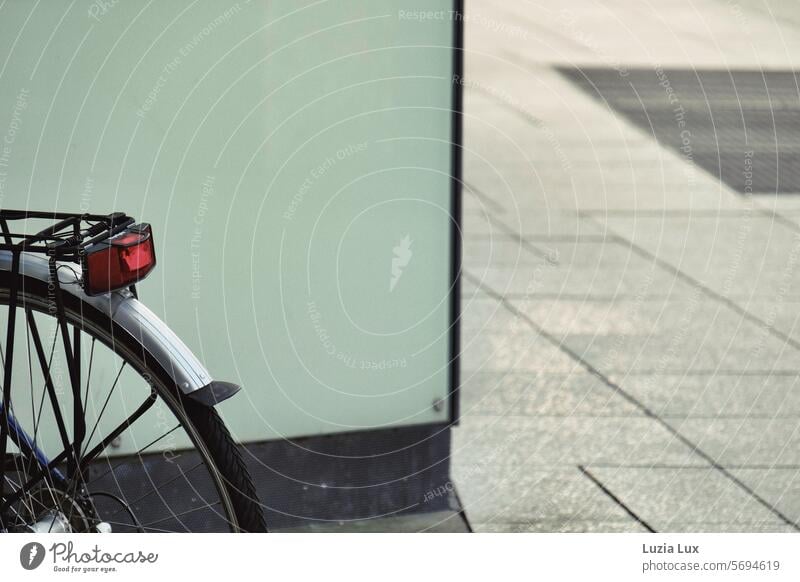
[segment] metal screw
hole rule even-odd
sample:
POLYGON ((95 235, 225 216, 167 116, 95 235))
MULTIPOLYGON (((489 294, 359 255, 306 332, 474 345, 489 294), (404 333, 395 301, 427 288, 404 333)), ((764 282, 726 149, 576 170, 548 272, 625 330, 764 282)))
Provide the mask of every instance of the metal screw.
POLYGON ((443 399, 439 398, 435 398, 432 403, 433 409, 437 412, 441 412, 444 408, 445 403, 443 399))

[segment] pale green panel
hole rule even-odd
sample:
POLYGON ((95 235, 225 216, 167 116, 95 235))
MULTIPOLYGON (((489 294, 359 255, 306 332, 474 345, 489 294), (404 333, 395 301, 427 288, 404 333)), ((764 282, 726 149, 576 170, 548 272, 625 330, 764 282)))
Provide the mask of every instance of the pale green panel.
POLYGON ((447 406, 435 411, 433 402, 447 397, 450 252, 451 2, 334 1, 170 2, 121 1, 117 3, 42 3, 8 0, 0 11, 0 46, 8 60, 0 78, 0 133, 15 127, 2 188, 2 206, 103 212, 120 209, 153 224, 159 259, 158 271, 140 287, 142 298, 194 349, 216 377, 242 383, 245 392, 221 408, 236 437, 246 440, 443 421, 450 415, 447 406), (445 11, 426 21, 407 17, 414 9, 445 11))

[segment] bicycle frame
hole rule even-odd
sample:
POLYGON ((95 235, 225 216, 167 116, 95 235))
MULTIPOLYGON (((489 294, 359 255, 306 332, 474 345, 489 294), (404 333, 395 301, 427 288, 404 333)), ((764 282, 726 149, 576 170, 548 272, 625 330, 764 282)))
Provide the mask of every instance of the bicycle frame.
MULTIPOLYGON (((121 433, 152 406, 155 401, 155 391, 112 433, 84 456, 84 460, 78 465, 86 429, 81 400, 80 359, 80 331, 76 325, 70 338, 64 304, 64 293, 75 295, 108 317, 124 332, 129 333, 141 343, 149 358, 153 358, 183 393, 196 401, 212 406, 236 393, 240 388, 232 383, 213 381, 207 370, 167 325, 138 301, 135 286, 96 296, 87 296, 82 289, 81 261, 88 247, 123 232, 134 223, 134 219, 122 213, 100 215, 0 210, 0 269, 44 282, 52 292, 53 305, 49 308, 56 318, 67 361, 68 374, 73 396, 73 443, 68 443, 63 418, 57 418, 65 451, 50 460, 25 432, 14 417, 10 405, 16 314, 19 301, 18 276, 13 276, 8 298, 9 311, 4 358, 5 366, 0 404, 0 483, 4 483, 8 438, 16 445, 22 455, 36 462, 39 467, 35 480, 44 478, 57 483, 63 482, 97 456, 121 433), (8 221, 45 219, 56 223, 33 234, 14 233, 9 228, 8 221), (67 461, 66 477, 56 466, 67 461), (70 268, 59 271, 59 266, 69 262, 70 268)), ((51 398, 55 398, 52 380, 45 376, 45 386, 51 398)), ((3 501, 2 510, 15 500, 13 495, 3 501)), ((46 357, 40 345, 36 345, 38 358, 46 357)), ((28 311, 28 325, 36 324, 28 311)))

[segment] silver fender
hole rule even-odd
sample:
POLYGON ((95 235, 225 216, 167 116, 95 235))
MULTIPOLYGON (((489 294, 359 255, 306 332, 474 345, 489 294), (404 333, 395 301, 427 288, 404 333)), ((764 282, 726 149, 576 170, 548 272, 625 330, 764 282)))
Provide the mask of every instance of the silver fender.
MULTIPOLYGON (((169 327, 126 289, 108 294, 91 297, 85 294, 80 286, 81 268, 71 263, 68 268, 59 269, 58 274, 61 289, 109 316, 114 322, 138 340, 153 359, 157 361, 183 393, 206 405, 213 405, 235 394, 240 388, 234 384, 213 380, 209 372, 191 351, 169 327)), ((42 255, 22 253, 20 261, 20 273, 48 284, 49 278, 48 259, 42 255)), ((0 270, 11 271, 11 251, 0 251, 0 270)))

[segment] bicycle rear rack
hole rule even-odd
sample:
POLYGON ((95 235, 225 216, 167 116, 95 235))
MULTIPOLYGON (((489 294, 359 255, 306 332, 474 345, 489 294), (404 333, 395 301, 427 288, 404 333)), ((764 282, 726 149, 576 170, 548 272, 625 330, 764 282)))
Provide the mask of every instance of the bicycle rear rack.
POLYGON ((104 240, 118 234, 134 223, 134 219, 123 213, 113 213, 105 215, 78 213, 66 213, 14 210, 0 210, 0 233, 4 241, 0 244, 0 250, 46 254, 57 261, 80 262, 82 254, 88 246, 104 240), (9 227, 9 221, 48 220, 55 223, 33 234, 12 232, 9 227))

